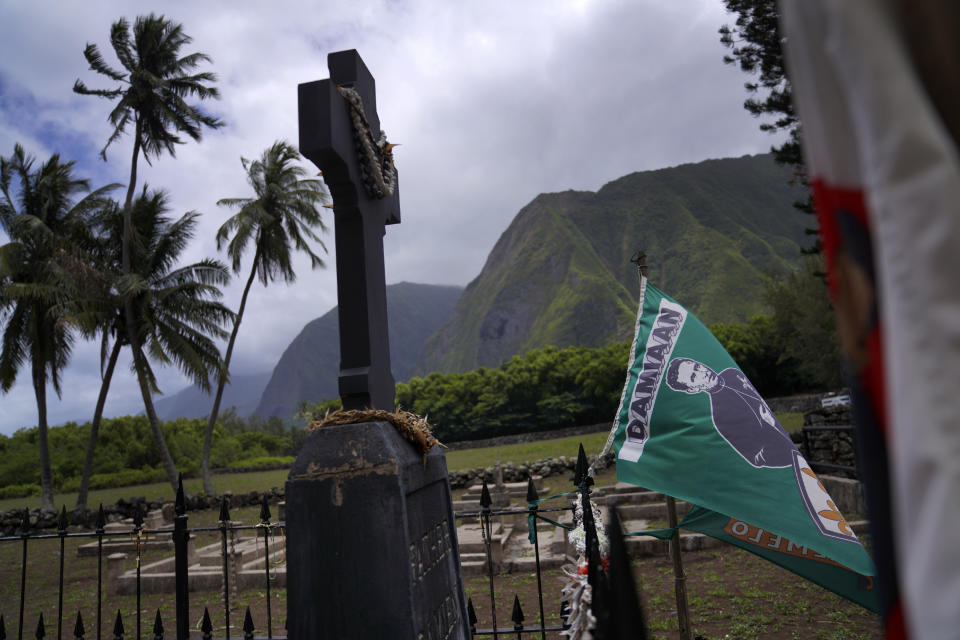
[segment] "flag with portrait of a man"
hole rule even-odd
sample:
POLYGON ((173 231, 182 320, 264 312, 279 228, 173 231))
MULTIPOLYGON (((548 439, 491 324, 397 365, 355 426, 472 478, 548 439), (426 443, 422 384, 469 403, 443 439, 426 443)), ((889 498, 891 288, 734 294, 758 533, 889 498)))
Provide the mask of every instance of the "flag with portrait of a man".
POLYGON ((616 452, 617 479, 698 505, 697 518, 688 517, 681 527, 719 537, 759 554, 828 587, 843 582, 845 595, 871 609, 873 562, 818 477, 762 397, 710 331, 685 308, 642 278, 640 308, 626 383, 607 446, 616 452))

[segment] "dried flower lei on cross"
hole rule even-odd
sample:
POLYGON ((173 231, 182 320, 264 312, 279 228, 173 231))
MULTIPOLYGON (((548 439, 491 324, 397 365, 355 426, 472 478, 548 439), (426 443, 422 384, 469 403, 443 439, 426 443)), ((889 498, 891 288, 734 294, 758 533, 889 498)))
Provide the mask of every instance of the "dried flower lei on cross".
MULTIPOLYGON (((592 589, 588 581, 588 560, 586 556, 586 533, 584 525, 582 499, 575 502, 574 517, 575 526, 568 535, 569 540, 575 547, 578 555, 576 565, 565 565, 561 570, 567 577, 567 581, 561 592, 563 599, 571 606, 566 622, 571 626, 560 634, 576 640, 592 640, 591 630, 596 627, 596 620, 591 610, 592 598, 592 589)), ((597 526, 596 530, 599 549, 599 555, 604 569, 608 568, 609 541, 603 527, 597 526)), ((597 505, 591 502, 594 523, 602 523, 602 515, 597 505)))
POLYGON ((364 410, 347 410, 341 409, 332 412, 328 411, 321 419, 312 421, 308 429, 312 430, 320 427, 378 421, 385 421, 391 423, 404 438, 411 442, 423 458, 424 464, 429 450, 436 445, 447 448, 432 435, 431 428, 427 418, 404 410, 398 406, 394 412, 374 409, 364 410))

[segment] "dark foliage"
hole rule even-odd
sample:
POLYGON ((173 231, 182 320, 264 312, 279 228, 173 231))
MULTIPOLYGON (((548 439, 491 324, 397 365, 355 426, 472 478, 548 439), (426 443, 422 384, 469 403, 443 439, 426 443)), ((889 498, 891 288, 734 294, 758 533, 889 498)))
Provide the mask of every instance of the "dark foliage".
MULTIPOLYGON (((781 42, 778 8, 775 0, 724 0, 725 9, 737 16, 734 26, 724 25, 719 29, 721 43, 730 50, 730 54, 724 56, 725 63, 738 65, 743 72, 757 79, 744 84, 749 96, 744 103, 745 109, 755 117, 771 116, 760 124, 761 130, 772 133, 787 132, 787 140, 770 148, 777 162, 793 168, 795 181, 805 186, 807 182, 800 136, 799 119, 794 110, 792 100, 792 88, 787 72, 781 42)), ((809 195, 795 202, 794 207, 805 213, 814 213, 809 195)), ((820 249, 818 241, 811 249, 804 249, 804 253, 818 253, 820 249)), ((807 229, 808 233, 815 234, 817 229, 807 229)))

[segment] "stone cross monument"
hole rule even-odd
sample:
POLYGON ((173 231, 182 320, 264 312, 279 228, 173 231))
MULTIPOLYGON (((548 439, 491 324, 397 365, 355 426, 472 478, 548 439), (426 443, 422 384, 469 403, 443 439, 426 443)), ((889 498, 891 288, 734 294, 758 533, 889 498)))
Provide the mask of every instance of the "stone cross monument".
MULTIPOLYGON (((316 428, 310 433, 289 473, 286 488, 288 635, 291 640, 322 638, 441 640, 468 640, 470 633, 445 456, 437 446, 423 457, 387 421, 316 428)), ((382 242, 384 225, 399 222, 396 172, 375 109, 374 79, 355 50, 329 54, 330 79, 299 85, 300 150, 320 168, 334 198, 341 353, 340 392, 345 409, 393 409, 394 383, 390 370, 382 242)))
POLYGON ((340 359, 339 392, 345 409, 377 408, 392 411, 394 407, 395 383, 391 372, 388 340, 383 242, 386 225, 400 223, 399 193, 389 145, 380 141, 382 133, 377 112, 374 79, 355 50, 331 53, 327 59, 331 78, 299 85, 299 132, 301 153, 319 167, 333 198, 339 315, 340 359))

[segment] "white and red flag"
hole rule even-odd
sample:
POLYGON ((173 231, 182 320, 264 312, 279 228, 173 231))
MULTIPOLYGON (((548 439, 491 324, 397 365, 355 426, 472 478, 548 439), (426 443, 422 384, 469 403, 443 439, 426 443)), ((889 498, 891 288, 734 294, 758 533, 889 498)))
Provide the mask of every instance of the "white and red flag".
MULTIPOLYGON (((794 104, 800 119, 807 172, 813 191, 838 327, 851 370, 862 462, 867 463, 868 503, 874 524, 874 557, 887 610, 887 637, 937 638, 960 637, 960 549, 952 542, 960 528, 960 164, 952 111, 943 106, 960 92, 960 77, 930 72, 939 65, 912 15, 912 3, 871 0, 780 0, 782 33, 794 104)), ((931 43, 945 31, 933 12, 926 17, 931 43)), ((943 18, 956 21, 957 9, 940 2, 943 18)), ((956 69, 956 60, 943 60, 945 69, 956 69)), ((920 2, 916 11, 935 3, 920 2)))

